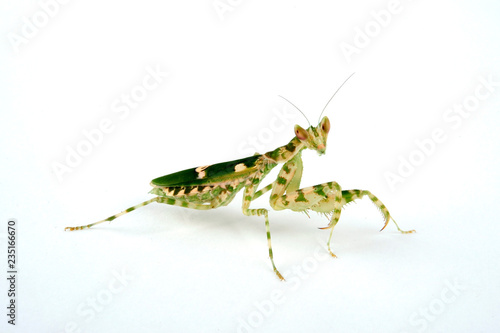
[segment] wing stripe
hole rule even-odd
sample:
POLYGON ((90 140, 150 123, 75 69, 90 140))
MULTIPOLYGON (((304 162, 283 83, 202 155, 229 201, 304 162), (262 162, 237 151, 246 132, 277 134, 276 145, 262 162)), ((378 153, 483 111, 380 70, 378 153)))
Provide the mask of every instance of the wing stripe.
POLYGON ((151 183, 154 186, 187 186, 209 184, 220 178, 233 174, 236 172, 252 172, 251 168, 254 167, 257 161, 262 155, 255 155, 250 157, 249 157, 227 162, 220 163, 212 165, 199 167, 188 169, 160 177, 153 179, 151 183))

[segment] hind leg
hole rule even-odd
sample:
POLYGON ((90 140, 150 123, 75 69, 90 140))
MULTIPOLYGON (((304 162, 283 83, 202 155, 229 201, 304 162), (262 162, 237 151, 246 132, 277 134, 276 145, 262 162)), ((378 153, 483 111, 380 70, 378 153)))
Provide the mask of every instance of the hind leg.
POLYGON ((183 199, 179 198, 175 198, 158 196, 131 207, 117 214, 111 216, 105 219, 91 224, 73 227, 66 227, 64 231, 72 231, 86 229, 105 222, 110 222, 121 216, 154 202, 162 203, 171 205, 200 210, 204 210, 216 208, 225 202, 214 201, 210 204, 205 204, 189 202, 183 199))

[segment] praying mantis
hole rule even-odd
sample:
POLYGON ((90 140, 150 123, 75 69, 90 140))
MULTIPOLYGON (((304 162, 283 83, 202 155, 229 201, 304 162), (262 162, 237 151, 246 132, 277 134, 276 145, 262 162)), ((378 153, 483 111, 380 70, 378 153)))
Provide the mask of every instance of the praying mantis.
POLYGON ((123 215, 154 202, 198 210, 208 210, 228 205, 239 191, 243 190, 242 213, 247 216, 260 216, 264 217, 269 255, 273 269, 279 279, 285 279, 275 266, 272 247, 268 208, 250 208, 251 202, 271 190, 269 202, 273 210, 289 209, 296 212, 306 212, 313 211, 327 216, 330 220, 328 226, 319 229, 330 229, 327 247, 332 257, 336 257, 330 246, 333 231, 340 218, 342 208, 348 203, 367 196, 381 212, 385 220, 381 232, 388 224, 391 219, 400 232, 405 234, 416 232, 413 230, 405 231, 400 228, 383 203, 369 191, 357 189, 343 190, 337 182, 333 181, 307 187, 299 188, 303 172, 302 151, 309 149, 315 151, 320 155, 325 154, 330 124, 328 117, 320 118, 325 109, 338 91, 350 77, 337 89, 319 116, 320 120, 317 126, 310 126, 306 129, 296 124, 294 128, 294 136, 287 144, 265 153, 231 161, 188 169, 163 176, 152 180, 150 193, 157 196, 100 221, 86 225, 64 228, 68 231, 87 229, 104 222, 110 222, 123 215), (259 186, 268 173, 279 164, 283 164, 276 180, 259 190, 259 186))

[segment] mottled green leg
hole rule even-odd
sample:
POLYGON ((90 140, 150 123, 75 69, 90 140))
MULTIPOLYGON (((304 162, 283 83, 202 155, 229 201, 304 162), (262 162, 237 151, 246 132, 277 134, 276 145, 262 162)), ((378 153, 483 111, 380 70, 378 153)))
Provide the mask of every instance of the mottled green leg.
POLYGON ((398 230, 402 233, 412 233, 416 230, 405 231, 400 229, 396 222, 394 221, 385 205, 374 195, 370 192, 365 190, 344 190, 344 191, 333 193, 329 193, 327 198, 311 208, 313 210, 318 212, 327 214, 333 210, 333 215, 328 226, 320 229, 326 229, 331 228, 330 236, 327 243, 329 252, 332 256, 337 257, 331 252, 330 244, 333 232, 333 229, 339 220, 340 214, 335 208, 339 206, 335 204, 332 205, 332 202, 338 203, 340 198, 341 207, 348 203, 361 198, 366 195, 379 209, 384 217, 385 223, 381 231, 385 228, 391 219, 393 220, 398 230), (338 193, 342 193, 339 197, 338 193))
MULTIPOLYGON (((274 271, 280 280, 284 280, 284 278, 281 274, 277 269, 274 262, 271 242, 270 223, 269 225, 268 210, 266 209, 249 209, 250 204, 252 200, 256 197, 255 189, 258 184, 259 179, 257 177, 256 180, 257 185, 251 185, 247 186, 244 191, 243 200, 242 210, 244 215, 251 216, 265 216, 265 222, 267 238, 268 245, 269 255, 272 265, 274 271)), ((267 189, 264 193, 268 191, 267 189)), ((259 196, 263 194, 262 192, 259 196)))
POLYGON ((300 212, 306 212, 310 210, 325 214, 332 214, 331 220, 328 226, 320 229, 331 229, 330 236, 327 244, 329 252, 333 257, 336 257, 330 249, 330 243, 333 230, 340 217, 342 205, 342 191, 340 185, 335 182, 330 182, 295 190, 291 192, 288 191, 289 187, 286 190, 286 194, 282 194, 282 192, 275 193, 276 197, 272 198, 270 202, 272 207, 277 210, 284 209, 289 209, 300 212))
POLYGON ((153 202, 157 202, 159 197, 156 197, 149 200, 143 202, 137 205, 131 207, 119 213, 109 217, 106 219, 90 224, 81 226, 73 227, 67 227, 66 226, 65 231, 70 231, 81 230, 87 228, 89 228, 95 225, 106 222, 110 222, 117 218, 134 210, 149 204, 153 202))
POLYGON ((66 227, 64 231, 72 231, 85 229, 106 222, 110 222, 123 215, 133 211, 139 208, 147 205, 153 202, 155 202, 188 208, 193 209, 200 210, 204 210, 213 209, 218 207, 225 202, 219 200, 215 200, 207 204, 201 204, 189 202, 183 199, 179 198, 175 198, 159 196, 143 202, 137 205, 131 207, 119 213, 109 217, 106 219, 90 224, 81 226, 73 227, 66 227))
POLYGON ((342 205, 342 191, 340 185, 335 182, 317 185, 315 186, 321 188, 321 187, 325 188, 325 184, 328 187, 332 186, 334 189, 334 191, 328 193, 326 198, 321 201, 316 205, 312 206, 311 209, 317 212, 328 214, 333 211, 333 213, 329 225, 319 229, 331 229, 329 237, 327 242, 327 246, 328 250, 332 257, 336 258, 337 257, 331 250, 330 244, 333 233, 334 228, 338 222, 340 218, 342 205))
POLYGON ((392 217, 389 212, 386 206, 374 195, 370 191, 364 190, 346 190, 342 191, 343 205, 348 203, 357 199, 361 199, 365 195, 369 197, 371 201, 375 204, 382 214, 385 220, 384 225, 380 231, 384 230, 388 224, 390 220, 392 220, 400 232, 405 234, 410 233, 414 233, 416 230, 411 230, 407 231, 400 229, 397 223, 392 217))
POLYGON ((333 230, 339 220, 342 208, 345 204, 360 198, 367 195, 382 213, 385 219, 385 223, 383 229, 387 226, 388 222, 392 219, 399 231, 403 233, 412 233, 414 230, 407 231, 401 230, 390 214, 385 205, 375 196, 370 191, 356 190, 352 190, 342 191, 340 185, 335 182, 331 182, 317 185, 310 187, 299 189, 301 174, 302 176, 302 161, 300 155, 297 155, 283 166, 273 187, 270 199, 270 203, 273 209, 290 209, 294 211, 305 212, 311 210, 328 215, 332 214, 330 222, 328 226, 320 229, 331 229, 327 244, 329 253, 334 257, 337 257, 331 250, 331 239, 333 234, 333 230))
MULTIPOLYGON (((333 229, 340 216, 341 210, 341 188, 336 182, 332 182, 321 184, 315 186, 299 189, 303 168, 301 156, 300 153, 284 164, 278 175, 277 179, 273 184, 270 202, 271 207, 276 210, 289 209, 295 211, 307 213, 308 210, 318 206, 322 202, 321 207, 325 207, 325 203, 329 206, 325 208, 324 213, 333 213, 332 221, 328 227, 333 229)), ((331 250, 328 242, 328 246, 330 254, 335 257, 331 250)))
POLYGON ((264 187, 260 190, 256 192, 255 193, 253 196, 252 201, 256 199, 264 194, 273 188, 275 182, 272 183, 264 187))

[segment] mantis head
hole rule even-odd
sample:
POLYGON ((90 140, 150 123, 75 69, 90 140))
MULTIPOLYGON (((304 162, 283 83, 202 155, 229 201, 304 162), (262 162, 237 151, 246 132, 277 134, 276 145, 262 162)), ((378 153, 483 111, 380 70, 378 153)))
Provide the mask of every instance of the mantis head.
POLYGON ((294 127, 296 137, 309 149, 317 151, 319 155, 323 155, 325 153, 328 134, 330 127, 330 123, 328 117, 324 116, 316 127, 310 126, 307 130, 298 125, 294 127))
MULTIPOLYGON (((326 104, 321 113, 319 118, 322 120, 319 123, 316 127, 310 125, 310 127, 306 130, 299 125, 295 125, 294 129, 296 137, 309 149, 317 151, 319 155, 323 155, 326 150, 326 145, 329 129, 330 131, 330 124, 329 120, 325 115, 322 119, 321 116, 327 107, 330 102, 340 89, 348 80, 355 73, 353 73, 344 81, 331 97, 326 104)), ((287 99, 282 96, 280 96, 288 102, 298 110, 305 117, 308 122, 307 118, 303 112, 300 109, 287 99)))

